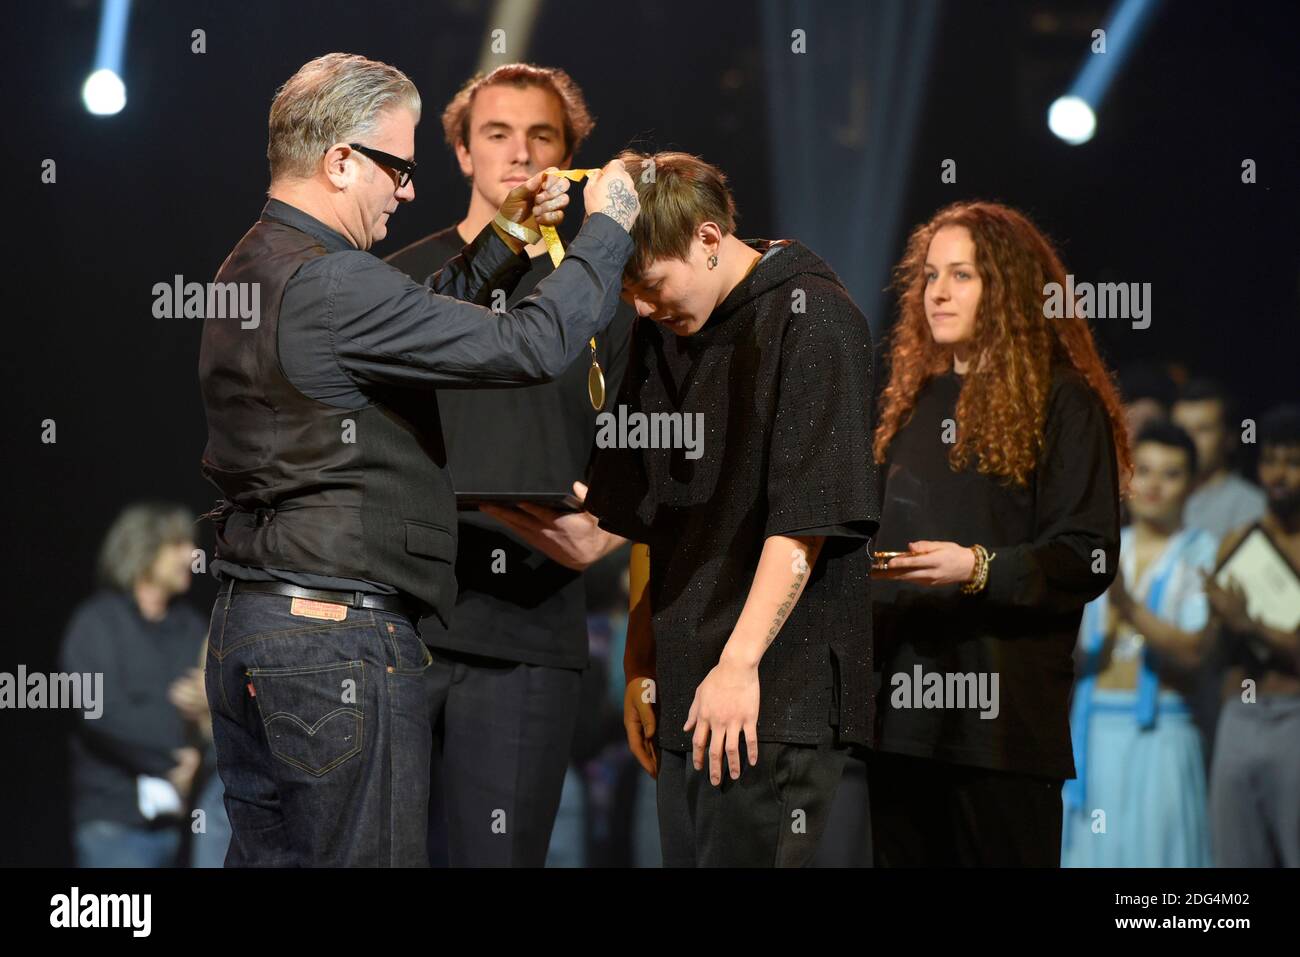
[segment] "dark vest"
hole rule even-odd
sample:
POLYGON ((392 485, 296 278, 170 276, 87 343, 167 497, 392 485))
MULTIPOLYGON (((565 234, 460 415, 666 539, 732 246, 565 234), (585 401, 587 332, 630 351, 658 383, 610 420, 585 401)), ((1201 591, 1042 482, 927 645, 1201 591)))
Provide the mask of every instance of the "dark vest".
POLYGON ((205 318, 199 364, 200 383, 208 424, 208 438, 201 471, 225 496, 214 515, 218 558, 239 564, 382 582, 424 603, 447 624, 455 601, 456 510, 434 392, 366 388, 372 404, 356 410, 331 406, 301 394, 282 373, 278 351, 278 318, 285 288, 302 264, 328 252, 312 236, 291 227, 263 219, 244 236, 221 267, 216 282, 260 282, 261 321, 255 328, 243 329, 238 318, 205 318))

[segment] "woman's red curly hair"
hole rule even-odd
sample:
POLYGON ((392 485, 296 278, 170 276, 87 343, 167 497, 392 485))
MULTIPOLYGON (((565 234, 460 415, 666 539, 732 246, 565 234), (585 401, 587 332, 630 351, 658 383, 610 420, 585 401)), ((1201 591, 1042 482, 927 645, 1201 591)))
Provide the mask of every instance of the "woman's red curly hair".
POLYGON ((993 202, 963 202, 946 207, 912 232, 904 257, 894 270, 894 286, 900 298, 900 315, 891 332, 889 381, 881 399, 873 446, 876 461, 883 463, 892 438, 909 420, 920 391, 930 379, 953 368, 953 348, 934 342, 925 313, 926 261, 932 237, 943 227, 960 226, 967 228, 975 246, 975 266, 982 281, 974 334, 975 360, 963 381, 956 408, 957 439, 948 455, 953 470, 962 470, 973 461, 978 472, 1024 485, 1036 467, 1043 444, 1052 365, 1062 362, 1079 372, 1104 405, 1111 424, 1122 483, 1132 470, 1124 416, 1113 380, 1098 353, 1086 318, 1046 318, 1044 307, 1047 283, 1066 284, 1066 270, 1051 243, 1023 213, 993 202))

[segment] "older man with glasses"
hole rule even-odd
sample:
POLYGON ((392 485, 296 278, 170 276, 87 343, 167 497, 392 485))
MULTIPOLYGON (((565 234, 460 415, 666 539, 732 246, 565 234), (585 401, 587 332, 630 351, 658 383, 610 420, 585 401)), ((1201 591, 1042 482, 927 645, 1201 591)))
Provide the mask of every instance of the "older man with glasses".
POLYGON ((409 78, 391 66, 356 56, 330 54, 305 64, 277 93, 269 119, 270 202, 218 271, 217 282, 259 286, 262 315, 254 327, 211 316, 205 320, 198 371, 210 433, 201 466, 224 498, 212 512, 218 547, 212 570, 224 583, 212 613, 206 678, 219 766, 233 833, 227 865, 424 866, 431 730, 431 659, 417 628, 421 616, 448 618, 455 601, 456 515, 434 389, 540 382, 560 374, 613 318, 638 206, 630 178, 616 160, 594 177, 583 193, 588 217, 562 265, 526 300, 499 314, 484 306, 498 289, 508 293, 528 268, 524 239, 562 218, 568 181, 539 173, 511 191, 494 220, 445 268, 422 286, 369 253, 400 203, 414 200, 414 136, 421 100, 409 78))

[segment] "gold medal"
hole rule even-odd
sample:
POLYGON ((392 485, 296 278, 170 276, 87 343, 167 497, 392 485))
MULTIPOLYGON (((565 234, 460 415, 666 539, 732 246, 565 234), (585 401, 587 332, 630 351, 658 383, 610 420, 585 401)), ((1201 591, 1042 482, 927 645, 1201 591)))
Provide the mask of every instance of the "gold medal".
MULTIPOLYGON (((590 340, 592 363, 588 375, 588 386, 589 398, 594 409, 599 412, 603 407, 605 399, 605 380, 597 357, 595 337, 590 340)), ((554 266, 558 268, 564 257, 564 248, 556 230, 550 226, 540 226, 540 232, 554 266)), ((553 175, 562 176, 575 182, 580 181, 595 170, 578 169, 551 171, 553 175)))
POLYGON ((603 407, 605 399, 605 382, 602 370, 597 359, 593 340, 592 347, 592 363, 588 373, 588 388, 591 404, 596 411, 600 411, 603 407))

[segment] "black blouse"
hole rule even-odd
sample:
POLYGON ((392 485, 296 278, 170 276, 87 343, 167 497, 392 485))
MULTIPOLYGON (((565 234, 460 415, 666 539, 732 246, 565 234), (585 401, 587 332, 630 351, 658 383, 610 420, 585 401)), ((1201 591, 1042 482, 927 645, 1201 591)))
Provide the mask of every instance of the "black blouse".
POLYGON ((980 544, 994 554, 985 591, 975 596, 962 596, 957 585, 937 588, 882 580, 872 584, 878 666, 878 749, 1060 779, 1074 777, 1068 710, 1073 678, 1072 653, 1084 605, 1109 587, 1117 566, 1120 527, 1117 466, 1109 418, 1099 397, 1075 371, 1062 367, 1054 372, 1040 462, 1025 487, 1016 487, 968 468, 956 473, 949 464, 944 420, 953 420, 962 378, 953 372, 932 379, 921 392, 910 420, 897 433, 888 449, 878 549, 903 551, 911 541, 953 541, 966 546, 980 544), (997 716, 991 708, 957 707, 955 695, 942 699, 942 706, 925 706, 915 686, 937 673, 951 689, 950 675, 970 675, 992 688, 990 676, 997 674, 997 716))

